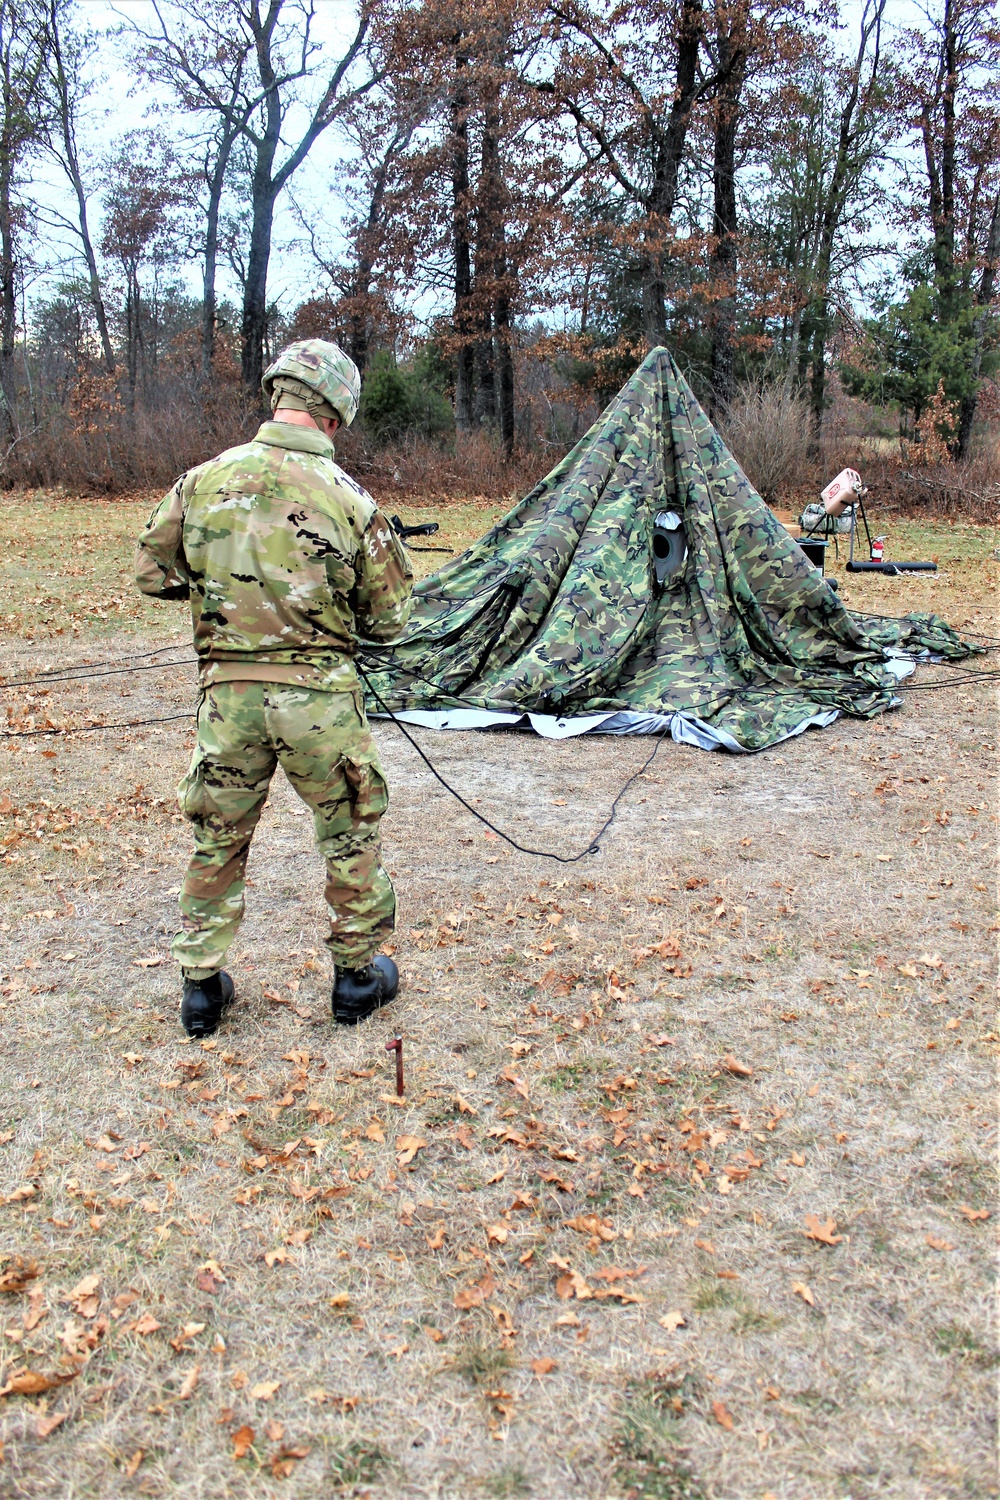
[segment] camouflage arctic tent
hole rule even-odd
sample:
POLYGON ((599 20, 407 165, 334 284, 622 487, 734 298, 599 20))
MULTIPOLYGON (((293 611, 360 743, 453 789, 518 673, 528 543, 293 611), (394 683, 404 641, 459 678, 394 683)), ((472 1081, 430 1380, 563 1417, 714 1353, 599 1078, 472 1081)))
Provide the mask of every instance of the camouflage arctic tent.
POLYGON ((699 405, 667 350, 655 349, 574 449, 486 537, 418 586, 408 633, 394 646, 364 660, 372 712, 388 707, 411 721, 436 727, 466 728, 528 720, 542 734, 669 732, 678 741, 737 751, 756 751, 844 713, 869 718, 895 703, 894 689, 917 653, 963 656, 965 649, 951 628, 932 615, 878 627, 852 616, 756 493, 699 405))

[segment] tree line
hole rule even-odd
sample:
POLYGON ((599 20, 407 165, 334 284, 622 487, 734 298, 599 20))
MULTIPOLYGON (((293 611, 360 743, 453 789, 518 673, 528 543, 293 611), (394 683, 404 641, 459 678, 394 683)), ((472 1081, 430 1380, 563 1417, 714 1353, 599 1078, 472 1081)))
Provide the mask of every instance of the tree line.
POLYGON ((250 421, 259 410, 259 378, 275 345, 295 334, 337 338, 367 376, 363 421, 372 440, 487 432, 507 456, 528 436, 520 419, 529 383, 566 408, 605 400, 652 345, 667 344, 720 421, 748 382, 785 391, 820 443, 832 375, 852 394, 897 414, 904 434, 966 458, 996 364, 996 272, 1000 246, 1000 24, 988 0, 931 0, 914 25, 901 28, 886 0, 867 0, 847 25, 832 0, 362 0, 348 21, 321 0, 151 0, 99 33, 78 0, 0 0, 0 424, 8 483, 71 432, 107 454, 131 431, 152 432, 168 406, 207 444, 221 403, 250 421), (118 131, 107 85, 132 80, 131 127, 118 131), (291 269, 311 293, 289 306, 274 290, 291 269))

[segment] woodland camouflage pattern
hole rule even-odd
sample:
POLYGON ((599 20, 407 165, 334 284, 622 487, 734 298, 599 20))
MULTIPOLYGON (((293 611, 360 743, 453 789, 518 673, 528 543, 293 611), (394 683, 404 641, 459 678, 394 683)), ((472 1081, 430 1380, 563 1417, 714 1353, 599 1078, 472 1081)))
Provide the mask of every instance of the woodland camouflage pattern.
POLYGON ((136 548, 136 580, 143 593, 166 599, 190 598, 201 685, 234 680, 284 681, 334 691, 354 691, 359 684, 352 662, 358 632, 379 643, 395 639, 404 628, 409 614, 412 570, 400 541, 372 498, 335 464, 333 442, 318 430, 272 421, 263 423, 254 439, 183 475, 153 513, 136 548))
POLYGON ((389 797, 353 665, 357 630, 376 642, 390 641, 404 629, 410 607, 411 569, 400 543, 372 499, 333 462, 333 443, 317 429, 268 421, 253 440, 183 475, 154 512, 136 547, 136 577, 141 590, 158 598, 190 599, 203 695, 198 714, 198 744, 178 794, 182 810, 193 825, 196 849, 180 897, 183 927, 171 950, 191 979, 205 978, 220 968, 243 914, 246 855, 277 763, 313 812, 317 844, 327 863, 326 895, 333 925, 327 944, 338 967, 362 968, 393 930, 396 897, 379 858, 378 827, 389 797))
POLYGON ((379 821, 388 804, 388 793, 377 750, 364 717, 360 694, 311 690, 272 682, 228 681, 207 689, 198 710, 198 742, 189 771, 178 788, 179 803, 195 832, 195 851, 179 897, 183 928, 173 940, 171 952, 190 978, 206 978, 221 967, 243 915, 246 859, 275 768, 280 763, 291 784, 313 812, 316 842, 327 864, 326 896, 333 927, 326 941, 336 966, 362 968, 394 930, 395 897, 391 881, 380 860, 379 821))
POLYGON ((465 706, 568 716, 603 712, 682 713, 729 733, 746 749, 762 749, 792 732, 820 708, 868 718, 891 706, 896 682, 883 664, 886 645, 961 658, 970 649, 935 615, 874 627, 851 615, 748 482, 696 400, 667 350, 656 348, 577 446, 483 540, 416 587, 410 630, 390 651, 366 657, 366 670, 385 705, 397 711, 465 706), (655 513, 665 509, 680 513, 689 550, 685 565, 658 589, 653 569, 652 536, 655 513))

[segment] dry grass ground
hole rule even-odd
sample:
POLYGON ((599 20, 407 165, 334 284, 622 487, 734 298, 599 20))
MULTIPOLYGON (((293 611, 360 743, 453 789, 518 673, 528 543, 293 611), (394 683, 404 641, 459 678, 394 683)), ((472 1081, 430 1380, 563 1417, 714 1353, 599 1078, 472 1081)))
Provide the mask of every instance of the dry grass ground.
MULTIPOLYGON (((301 807, 279 777, 253 848, 249 915, 231 958, 240 1000, 212 1043, 186 1044, 176 1019, 177 984, 166 954, 188 842, 171 800, 191 739, 187 721, 132 731, 9 741, 2 747, 3 955, 0 959, 0 1431, 0 1497, 524 1496, 755 1500, 953 1500, 996 1495, 994 1277, 996 695, 983 686, 909 694, 904 709, 872 723, 841 722, 754 758, 724 758, 666 744, 623 808, 600 856, 566 867, 513 854, 444 795, 394 729, 376 728, 394 791, 384 839, 401 900, 397 953, 407 984, 393 1009, 352 1033, 331 1028, 320 866, 301 807), (408 1092, 397 1104, 385 1040, 403 1034, 408 1092)), ((128 545, 146 506, 24 503, 1 508, 5 675, 185 642, 181 609, 138 602, 128 592, 128 545)), ((443 771, 505 827, 561 851, 578 850, 650 743, 597 738, 554 745, 523 734, 420 736, 443 771)), ((896 613, 931 606, 970 629, 995 630, 995 536, 970 527, 893 529, 899 555, 938 555, 937 579, 843 580, 853 605, 896 613)), ((14 728, 182 714, 194 697, 187 667, 2 694, 14 728)), ((482 510, 447 507, 444 533, 458 545, 484 528, 482 510)))

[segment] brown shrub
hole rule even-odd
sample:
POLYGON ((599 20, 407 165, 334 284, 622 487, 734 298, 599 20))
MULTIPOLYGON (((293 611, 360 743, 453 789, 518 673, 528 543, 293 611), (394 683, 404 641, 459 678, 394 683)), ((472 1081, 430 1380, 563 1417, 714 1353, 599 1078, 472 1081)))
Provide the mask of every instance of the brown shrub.
POLYGON ((809 414, 806 405, 783 385, 762 380, 742 385, 718 425, 720 433, 751 482, 765 500, 772 504, 795 490, 811 467, 809 460, 809 414))
MULTIPOLYGON (((185 470, 246 439, 255 431, 262 413, 248 406, 236 384, 221 384, 203 404, 192 391, 180 390, 155 408, 137 404, 132 412, 127 411, 113 382, 97 378, 78 391, 68 409, 49 411, 32 430, 25 431, 3 466, 2 483, 6 489, 59 488, 71 493, 111 495, 163 491, 185 470)), ((417 437, 379 448, 359 426, 337 435, 338 460, 381 498, 396 496, 410 503, 480 495, 487 499, 512 498, 528 491, 558 458, 549 449, 520 451, 507 460, 492 436, 485 432, 461 435, 445 446, 417 437)))
POLYGON ((47 411, 32 429, 25 430, 3 467, 3 483, 6 488, 61 488, 71 493, 112 495, 167 488, 179 474, 253 433, 259 414, 247 411, 236 386, 219 386, 204 404, 183 390, 153 407, 137 406, 129 413, 112 382, 96 380, 76 392, 68 408, 47 411))
POLYGON ((516 451, 512 459, 505 459, 496 442, 485 432, 456 436, 453 447, 445 447, 419 438, 376 449, 362 431, 349 430, 337 435, 338 460, 382 500, 397 496, 412 505, 444 499, 475 497, 512 500, 528 492, 553 465, 554 456, 548 451, 516 451))

